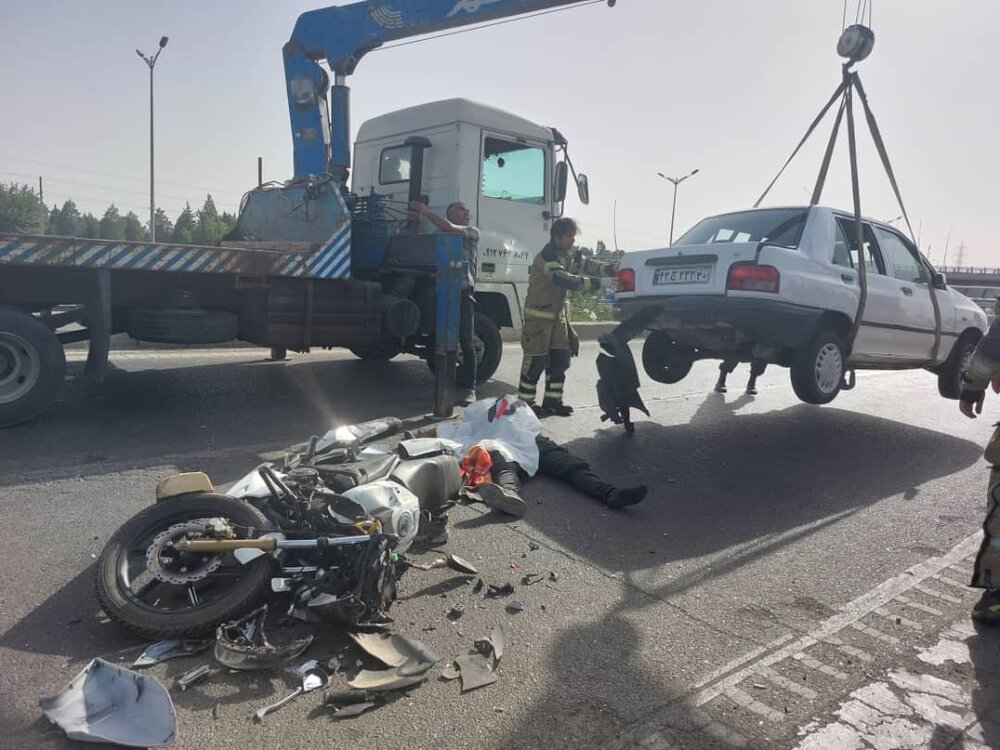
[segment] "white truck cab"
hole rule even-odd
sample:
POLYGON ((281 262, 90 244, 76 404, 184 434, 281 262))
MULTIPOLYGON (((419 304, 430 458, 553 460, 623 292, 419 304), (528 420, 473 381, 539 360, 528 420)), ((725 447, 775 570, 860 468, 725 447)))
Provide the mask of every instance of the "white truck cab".
MULTIPOLYGON (((481 231, 476 278, 477 311, 491 319, 497 327, 520 329, 530 263, 548 241, 551 221, 562 214, 569 165, 565 157, 566 141, 558 131, 493 107, 457 98, 410 107, 371 119, 361 125, 355 143, 351 192, 364 196, 374 191, 406 208, 413 150, 406 142, 414 138, 425 138, 430 144, 423 152, 422 191, 431 209, 443 216, 449 203, 462 200, 470 210, 472 223, 481 231)), ((576 180, 581 201, 587 203, 587 181, 582 175, 576 180)))

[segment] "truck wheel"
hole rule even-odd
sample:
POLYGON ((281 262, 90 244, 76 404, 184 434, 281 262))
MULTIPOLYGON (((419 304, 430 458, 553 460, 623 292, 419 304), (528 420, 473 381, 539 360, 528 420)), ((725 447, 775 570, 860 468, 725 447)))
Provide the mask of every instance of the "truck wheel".
MULTIPOLYGON (((477 355, 476 385, 480 385, 490 379, 495 373, 499 366, 503 351, 503 344, 501 335, 498 327, 487 315, 476 312, 474 319, 474 330, 473 341, 477 355)), ((462 364, 461 350, 459 348, 456 382, 461 383, 467 382, 462 364)), ((430 348, 430 355, 426 360, 428 366, 432 373, 435 372, 434 352, 433 341, 430 348)))
POLYGON ((401 353, 400 349, 395 347, 382 345, 384 346, 378 346, 366 348, 356 347, 350 347, 350 351, 361 360, 368 361, 389 361, 401 353))
POLYGON ((63 347, 54 332, 30 314, 10 309, 0 309, 0 427, 8 427, 30 420, 42 411, 59 395, 65 378, 66 362, 63 347))
POLYGON ((947 399, 957 400, 960 396, 962 388, 961 379, 962 374, 978 343, 974 334, 963 333, 957 340, 950 354, 938 371, 938 386, 940 395, 947 399))
POLYGON ((657 330, 649 333, 646 338, 642 352, 642 361, 645 372, 653 380, 660 383, 669 384, 677 383, 688 375, 693 365, 694 360, 690 350, 679 345, 664 331, 657 330))
POLYGON ((238 318, 234 313, 226 311, 212 311, 195 309, 165 308, 131 309, 128 318, 127 334, 136 340, 154 343, 171 344, 218 344, 231 342, 238 337, 238 318))
POLYGON ((839 335, 831 331, 819 331, 802 351, 798 352, 791 366, 791 383, 796 396, 803 402, 813 404, 825 404, 830 402, 838 395, 844 382, 845 362, 844 343, 839 335))

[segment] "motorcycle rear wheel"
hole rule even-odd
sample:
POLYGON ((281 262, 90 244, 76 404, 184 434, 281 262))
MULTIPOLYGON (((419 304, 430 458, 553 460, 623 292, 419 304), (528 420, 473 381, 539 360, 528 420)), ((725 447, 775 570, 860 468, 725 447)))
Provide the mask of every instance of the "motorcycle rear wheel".
MULTIPOLYGON (((132 517, 112 536, 97 562, 95 583, 97 600, 108 617, 138 635, 155 640, 191 638, 211 634, 219 624, 245 615, 257 606, 267 594, 274 569, 273 557, 260 557, 243 566, 229 552, 223 555, 218 566, 205 565, 207 556, 196 556, 190 561, 192 565, 202 564, 210 571, 202 579, 188 583, 167 583, 150 574, 146 561, 146 553, 156 537, 175 525, 200 519, 223 518, 239 530, 265 528, 268 522, 256 509, 244 502, 213 493, 193 493, 154 504, 132 517)), ((186 566, 182 564, 177 570, 177 577, 185 577, 186 566)))

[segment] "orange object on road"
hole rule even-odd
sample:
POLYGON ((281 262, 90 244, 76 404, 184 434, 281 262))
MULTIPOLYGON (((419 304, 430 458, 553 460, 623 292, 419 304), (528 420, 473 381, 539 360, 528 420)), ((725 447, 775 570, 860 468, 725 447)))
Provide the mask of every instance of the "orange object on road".
POLYGON ((468 488, 475 488, 482 484, 492 481, 491 476, 492 460, 487 450, 478 444, 470 448, 461 461, 460 468, 464 484, 468 488))

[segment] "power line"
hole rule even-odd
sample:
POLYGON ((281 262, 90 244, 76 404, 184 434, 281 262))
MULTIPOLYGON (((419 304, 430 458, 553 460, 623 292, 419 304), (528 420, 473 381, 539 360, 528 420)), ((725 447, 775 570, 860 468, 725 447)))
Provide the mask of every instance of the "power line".
MULTIPOLYGON (((131 176, 72 167, 64 165, 12 157, 0 154, 0 159, 39 166, 92 175, 148 183, 148 178, 131 176)), ((211 189, 199 186, 161 180, 157 180, 157 184, 171 185, 187 189, 204 191, 211 194, 224 193, 241 196, 246 192, 221 189, 211 189)))
MULTIPOLYGON (((147 192, 122 187, 101 185, 94 183, 83 182, 61 177, 51 177, 44 175, 50 183, 74 186, 80 188, 92 190, 107 191, 107 194, 128 194, 145 196, 147 192)), ((24 178, 28 178, 33 182, 38 175, 2 170, 3 174, 24 178)), ((164 193, 164 197, 179 201, 191 202, 191 197, 178 194, 164 193)))

